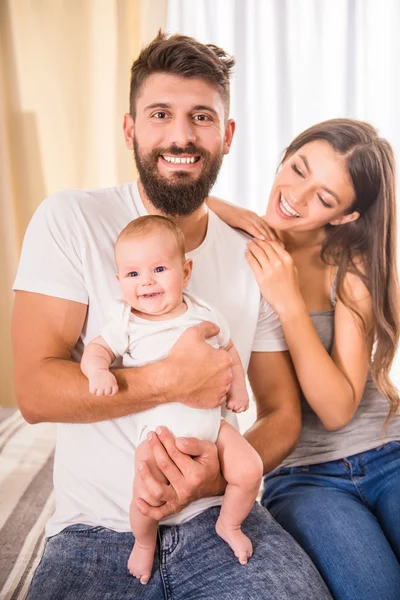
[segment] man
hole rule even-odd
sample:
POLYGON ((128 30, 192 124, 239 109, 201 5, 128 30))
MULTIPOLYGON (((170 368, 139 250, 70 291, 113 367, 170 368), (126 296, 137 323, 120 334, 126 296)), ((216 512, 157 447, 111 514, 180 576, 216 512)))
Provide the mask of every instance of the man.
POLYGON ((134 456, 132 425, 128 415, 171 400, 205 408, 219 406, 226 398, 232 377, 227 353, 212 348, 203 340, 217 332, 211 324, 186 331, 165 360, 139 369, 115 369, 120 391, 113 397, 90 396, 86 378, 80 373, 79 362, 83 345, 97 336, 107 316, 107 307, 118 292, 112 248, 119 233, 128 222, 142 214, 165 214, 179 224, 185 234, 186 250, 195 263, 189 288, 225 314, 257 399, 259 419, 246 436, 263 457, 266 472, 278 464, 295 445, 300 429, 298 393, 277 315, 260 299, 259 291, 244 257, 245 239, 206 209, 205 201, 219 171, 223 156, 229 152, 235 126, 229 115, 229 75, 234 61, 222 50, 179 35, 168 38, 160 33, 132 65, 130 113, 124 117, 126 147, 134 151, 140 182, 109 189, 58 193, 44 201, 36 212, 27 231, 15 285, 14 338, 17 392, 22 413, 29 422, 59 421, 55 470, 56 510, 47 527, 49 539, 29 592, 29 600, 127 598, 161 599, 287 598, 323 600, 330 597, 310 560, 260 505, 255 506, 242 528, 253 542, 254 554, 246 567, 241 566, 227 545, 214 533, 223 487, 213 444, 183 439, 176 443, 164 428, 149 440, 159 465, 171 485, 159 484, 144 462, 138 472, 149 490, 138 508, 157 519, 179 511, 187 502, 201 499, 189 521, 176 526, 161 526, 158 548, 151 579, 145 587, 128 573, 126 565, 133 541, 127 518, 132 487, 134 456))

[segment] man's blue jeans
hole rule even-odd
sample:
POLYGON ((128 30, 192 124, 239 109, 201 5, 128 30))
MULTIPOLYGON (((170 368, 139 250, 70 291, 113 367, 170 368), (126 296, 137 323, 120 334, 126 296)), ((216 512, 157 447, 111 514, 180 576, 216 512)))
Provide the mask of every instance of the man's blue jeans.
POLYGON ((262 502, 281 525, 294 537, 310 556, 327 583, 335 600, 400 600, 400 441, 388 443, 381 447, 340 460, 309 466, 278 469, 266 477, 262 502))
POLYGON ((45 551, 31 585, 28 600, 129 600, 139 598, 146 600, 324 600, 331 600, 331 596, 314 565, 297 543, 276 523, 264 508, 256 504, 243 525, 243 531, 252 539, 254 554, 246 566, 240 565, 229 546, 219 538, 215 531, 215 523, 221 507, 210 508, 184 525, 169 527, 161 526, 152 576, 147 585, 143 586, 127 571, 127 561, 132 548, 133 538, 132 533, 117 533, 107 529, 82 525, 71 526, 47 541, 45 551))

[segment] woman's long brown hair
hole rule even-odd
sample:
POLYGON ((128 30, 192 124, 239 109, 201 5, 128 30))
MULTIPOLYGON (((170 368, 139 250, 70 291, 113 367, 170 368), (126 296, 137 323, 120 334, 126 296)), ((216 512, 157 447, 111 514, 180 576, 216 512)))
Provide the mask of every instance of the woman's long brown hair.
POLYGON ((321 252, 321 257, 325 264, 337 265, 336 292, 340 300, 360 318, 344 290, 344 280, 347 272, 352 272, 363 280, 371 295, 373 311, 373 331, 366 331, 365 323, 360 319, 366 335, 372 335, 374 343, 371 370, 376 385, 389 402, 389 418, 398 412, 400 405, 399 393, 391 381, 389 374, 398 344, 400 331, 399 308, 399 290, 396 251, 396 212, 395 163, 392 148, 386 140, 379 137, 377 131, 370 124, 350 119, 333 119, 313 126, 298 136, 286 150, 283 162, 307 143, 317 140, 327 141, 337 153, 344 156, 355 193, 355 200, 348 212, 358 211, 360 215, 358 220, 338 226, 326 225, 327 234, 321 252))

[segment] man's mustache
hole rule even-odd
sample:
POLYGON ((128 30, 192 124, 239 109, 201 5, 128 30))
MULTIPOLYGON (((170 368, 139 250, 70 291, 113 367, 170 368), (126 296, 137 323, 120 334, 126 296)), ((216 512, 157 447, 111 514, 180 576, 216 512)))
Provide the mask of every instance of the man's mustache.
POLYGON ((208 156, 208 152, 201 148, 197 148, 194 144, 190 143, 185 147, 181 147, 174 145, 167 149, 161 148, 163 149, 155 149, 154 153, 157 157, 165 154, 170 155, 178 155, 182 154, 197 155, 203 157, 208 156))

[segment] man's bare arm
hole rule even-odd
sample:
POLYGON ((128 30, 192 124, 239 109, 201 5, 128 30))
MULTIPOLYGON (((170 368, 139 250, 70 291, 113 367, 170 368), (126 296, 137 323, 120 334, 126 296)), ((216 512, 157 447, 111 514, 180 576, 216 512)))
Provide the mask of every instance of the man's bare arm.
POLYGON ((13 350, 16 392, 19 405, 24 418, 31 423, 46 421, 77 423, 86 423, 121 417, 153 407, 162 402, 180 401, 190 405, 207 408, 218 406, 225 400, 231 381, 230 356, 222 349, 216 350, 204 341, 204 336, 215 335, 219 329, 213 325, 205 323, 186 331, 177 342, 168 357, 157 363, 136 368, 112 370, 118 380, 119 392, 111 397, 98 397, 90 394, 87 380, 81 371, 79 364, 71 360, 72 351, 78 340, 85 323, 87 308, 85 304, 29 292, 16 291, 12 324, 13 350))
POLYGON ((301 413, 299 389, 292 364, 288 352, 252 352, 248 373, 249 379, 257 405, 257 418, 255 423, 244 435, 261 456, 264 468, 264 473, 268 473, 275 468, 293 451, 297 444, 301 429, 301 413))

